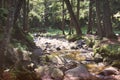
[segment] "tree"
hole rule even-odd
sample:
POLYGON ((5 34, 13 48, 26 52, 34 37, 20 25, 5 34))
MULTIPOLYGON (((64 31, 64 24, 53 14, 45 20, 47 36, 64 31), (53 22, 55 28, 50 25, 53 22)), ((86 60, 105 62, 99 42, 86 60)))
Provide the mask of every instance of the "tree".
MULTIPOLYGON (((69 29, 69 35, 73 34, 74 32, 73 27, 74 29, 74 26, 72 18, 70 16, 70 20, 69 29)), ((74 10, 75 9, 74 6, 75 5, 73 0, 71 0, 71 6, 73 6, 72 9, 74 10)), ((74 12, 74 11, 73 10, 73 12, 74 12)))
POLYGON ((29 27, 28 22, 28 18, 29 6, 29 0, 24 0, 23 3, 23 29, 26 33, 28 30, 28 25, 29 27))
MULTIPOLYGON (((12 38, 18 39, 12 35, 17 35, 17 37, 22 37, 21 41, 22 40, 24 40, 25 43, 27 43, 27 45, 31 45, 30 41, 26 38, 26 34, 20 27, 20 25, 18 28, 17 21, 18 23, 18 18, 20 15, 20 11, 22 7, 23 3, 24 0, 16 0, 18 1, 14 0, 8 0, 7 3, 7 7, 8 5, 7 10, 8 10, 7 19, 5 22, 6 22, 6 25, 4 27, 4 34, 3 34, 4 36, 2 40, 1 42, 0 40, 1 45, 0 46, 0 67, 4 67, 8 66, 7 67, 11 65, 13 65, 17 62, 19 58, 16 53, 13 49, 11 42, 12 38)), ((32 46, 34 46, 33 44, 32 46)))
POLYGON ((82 31, 81 31, 79 23, 72 9, 72 7, 69 0, 64 0, 66 4, 68 10, 71 18, 72 18, 76 31, 77 35, 82 35, 82 31))
POLYGON ((77 10, 76 17, 79 22, 79 18, 80 8, 80 0, 77 0, 77 10))
POLYGON ((96 4, 96 14, 97 26, 97 35, 102 38, 103 36, 102 31, 101 18, 101 11, 100 13, 101 9, 100 11, 100 5, 101 1, 99 0, 95 0, 96 4))
POLYGON ((44 0, 44 8, 45 6, 44 13, 44 22, 45 20, 44 25, 47 26, 48 26, 49 22, 48 17, 48 0, 44 0))
POLYGON ((14 19, 15 5, 15 0, 9 0, 8 2, 7 0, 8 10, 7 21, 5 22, 7 22, 5 26, 4 27, 4 37, 2 42, 0 46, 0 63, 1 63, 0 67, 2 67, 9 64, 13 64, 14 62, 15 56, 11 56, 15 53, 13 51, 12 53, 10 48, 9 44, 10 46, 11 35, 13 28, 14 23, 14 19))
POLYGON ((65 34, 64 30, 65 24, 65 13, 64 6, 65 8, 64 4, 64 0, 62 0, 62 31, 64 36, 65 34))
POLYGON ((93 0, 89 0, 89 13, 88 26, 87 32, 88 34, 92 34, 93 21, 94 17, 93 19, 93 7, 94 1, 93 0))
POLYGON ((109 38, 114 38, 115 36, 115 35, 112 28, 111 15, 110 9, 109 2, 108 0, 104 0, 103 3, 104 3, 103 6, 103 21, 105 32, 105 36, 109 38))

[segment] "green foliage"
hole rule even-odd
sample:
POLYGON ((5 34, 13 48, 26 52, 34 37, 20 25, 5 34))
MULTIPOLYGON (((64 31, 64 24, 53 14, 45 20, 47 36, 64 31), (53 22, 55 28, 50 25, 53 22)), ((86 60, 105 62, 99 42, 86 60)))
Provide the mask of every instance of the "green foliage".
POLYGON ((33 39, 33 35, 30 33, 29 32, 27 36, 26 34, 26 38, 31 42, 35 41, 33 39))
POLYGON ((27 50, 29 48, 27 46, 19 42, 13 43, 14 47, 19 49, 17 50, 24 51, 22 50, 27 50))
POLYGON ((72 35, 68 35, 66 38, 69 40, 67 41, 74 41, 82 39, 82 37, 78 35, 74 35, 76 34, 72 35))
POLYGON ((83 18, 88 17, 89 7, 88 9, 89 5, 89 1, 85 0, 86 1, 80 2, 80 8, 81 6, 80 13, 80 18, 83 18))
POLYGON ((5 20, 7 16, 8 12, 9 11, 4 8, 0 8, 0 19, 5 20))
POLYGON ((35 27, 39 27, 40 26, 41 27, 46 25, 45 22, 45 18, 49 19, 48 20, 47 22, 51 25, 48 26, 50 26, 55 23, 56 20, 60 20, 61 18, 61 3, 56 1, 46 0, 46 2, 43 0, 30 0, 30 6, 31 4, 30 9, 31 9, 29 15, 31 23, 34 22, 35 23, 34 19, 35 17, 38 21, 36 24, 39 24, 35 27))
POLYGON ((101 46, 94 48, 94 52, 97 53, 101 54, 103 57, 109 57, 115 59, 113 58, 118 59, 119 59, 120 53, 120 45, 114 44, 101 44, 103 45, 98 44, 101 46))
POLYGON ((89 35, 88 36, 84 36, 84 38, 86 42, 87 45, 92 48, 95 44, 96 42, 95 36, 89 35))

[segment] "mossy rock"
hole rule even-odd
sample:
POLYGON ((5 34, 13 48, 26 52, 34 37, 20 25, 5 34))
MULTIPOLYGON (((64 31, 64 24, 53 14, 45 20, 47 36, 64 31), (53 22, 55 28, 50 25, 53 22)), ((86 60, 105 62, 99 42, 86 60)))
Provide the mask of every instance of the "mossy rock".
POLYGON ((62 80, 64 74, 63 73, 59 68, 52 68, 51 71, 51 77, 55 79, 56 80, 60 79, 61 80, 62 80))
POLYGON ((98 46, 94 47, 94 52, 95 54, 98 53, 102 55, 102 57, 108 57, 113 59, 116 58, 114 59, 119 59, 120 53, 120 45, 118 44, 99 44, 98 46))
POLYGON ((94 36, 86 37, 88 36, 84 37, 85 40, 87 45, 92 48, 95 44, 96 40, 94 36))
POLYGON ((72 35, 65 37, 69 40, 67 41, 73 42, 77 40, 83 39, 81 38, 83 37, 76 35, 72 35))

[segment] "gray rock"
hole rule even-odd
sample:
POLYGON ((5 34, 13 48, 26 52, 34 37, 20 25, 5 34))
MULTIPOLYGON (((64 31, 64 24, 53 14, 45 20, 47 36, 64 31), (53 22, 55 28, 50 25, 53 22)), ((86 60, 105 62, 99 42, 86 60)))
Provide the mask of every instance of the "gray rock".
POLYGON ((90 74, 87 69, 84 65, 80 64, 78 67, 71 69, 65 72, 64 80, 84 80, 89 79, 90 75, 90 74))
POLYGON ((44 55, 43 54, 43 52, 41 48, 37 48, 39 49, 35 49, 31 55, 30 54, 31 59, 35 64, 39 64, 40 62, 40 56, 44 55))
POLYGON ((119 74, 119 70, 118 72, 117 68, 112 67, 108 67, 106 68, 100 73, 98 74, 106 76, 112 75, 116 75, 119 74))
POLYGON ((43 50, 40 48, 36 49, 33 51, 33 53, 34 55, 39 56, 43 55, 43 50))

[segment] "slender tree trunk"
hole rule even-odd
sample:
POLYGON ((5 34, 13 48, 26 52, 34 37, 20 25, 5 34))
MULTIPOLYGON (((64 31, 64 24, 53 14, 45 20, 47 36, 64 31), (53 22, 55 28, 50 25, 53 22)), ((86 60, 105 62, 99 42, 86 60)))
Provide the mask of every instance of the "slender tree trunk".
POLYGON ((65 24, 65 15, 64 4, 64 0, 62 0, 62 32, 64 36, 65 34, 64 30, 65 24))
POLYGON ((79 19, 80 9, 80 0, 77 0, 77 12, 76 16, 79 23, 79 19))
MULTIPOLYGON (((69 29, 69 35, 72 35, 74 33, 73 28, 74 27, 72 18, 70 16, 70 22, 69 27, 70 31, 69 29)), ((71 1, 71 6, 74 6, 74 4, 73 0, 69 0, 71 1)), ((71 8, 74 9, 74 7, 71 8)))
MULTIPOLYGON (((24 0, 18 0, 18 1, 15 8, 14 19, 14 25, 17 25, 16 24, 17 20, 20 14, 20 11, 22 7, 24 0)), ((13 26, 15 27, 17 26, 13 26)))
POLYGON ((79 23, 75 16, 74 11, 73 13, 72 7, 69 0, 64 0, 68 9, 69 12, 74 24, 76 31, 77 35, 82 35, 82 31, 81 31, 79 23))
POLYGON ((0 8, 4 8, 5 6, 6 0, 0 0, 0 8))
POLYGON ((3 6, 3 0, 0 0, 0 8, 4 7, 3 6))
POLYGON ((49 22, 48 21, 48 4, 47 6, 48 2, 47 1, 49 0, 44 0, 44 8, 45 6, 44 14, 44 18, 45 22, 44 23, 45 27, 47 27, 49 22))
POLYGON ((111 15, 110 9, 109 2, 108 0, 104 0, 103 11, 103 18, 104 22, 103 20, 105 29, 106 35, 105 36, 109 38, 111 38, 115 36, 115 35, 112 28, 111 15))
POLYGON ((103 37, 102 32, 101 19, 100 14, 101 16, 100 12, 101 14, 100 9, 100 5, 101 1, 100 0, 96 0, 96 12, 97 24, 97 35, 102 38, 103 37))
POLYGON ((89 5, 89 14, 88 27, 87 32, 88 34, 92 34, 93 21, 93 9, 92 11, 93 7, 93 0, 90 0, 89 5))
POLYGON ((23 29, 26 33, 28 30, 28 13, 29 7, 28 9, 29 5, 28 7, 29 3, 29 0, 24 0, 23 7, 23 29))

